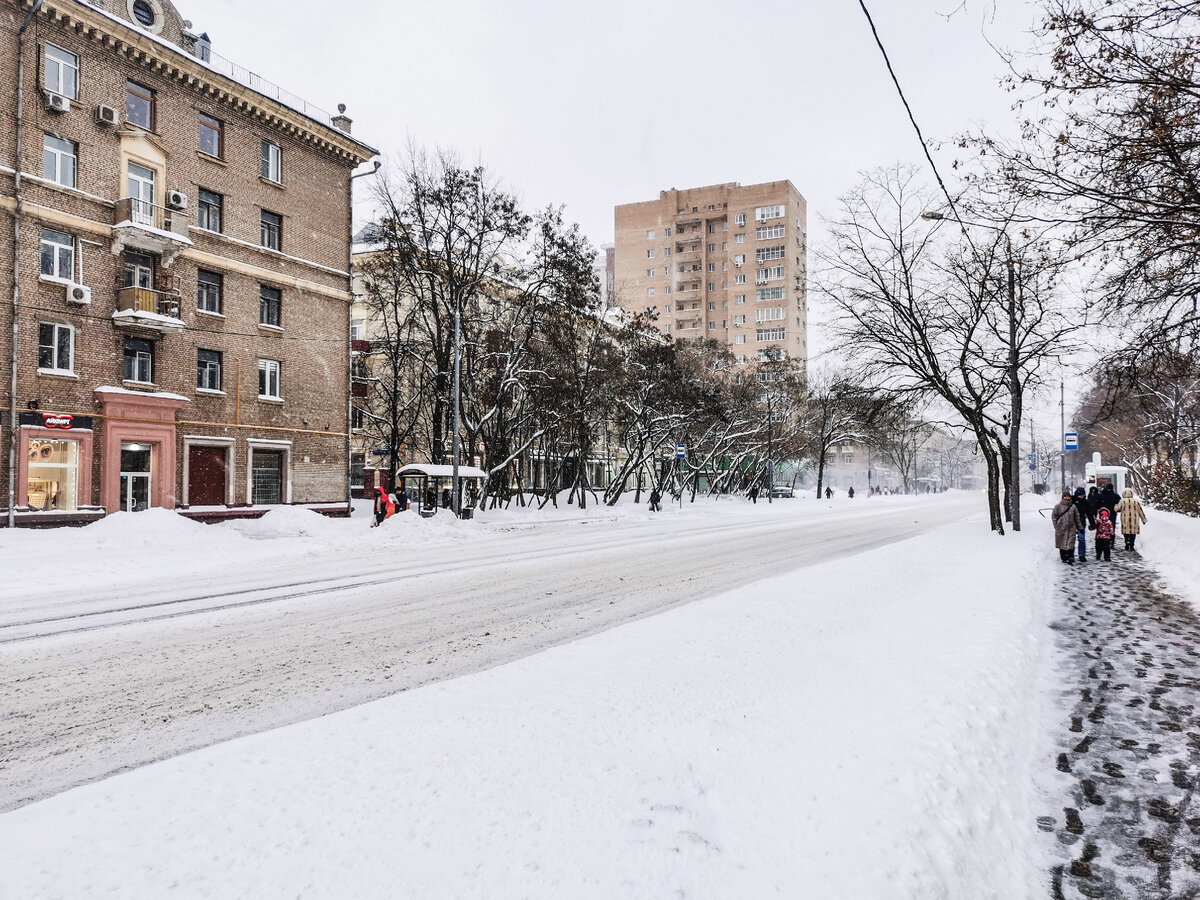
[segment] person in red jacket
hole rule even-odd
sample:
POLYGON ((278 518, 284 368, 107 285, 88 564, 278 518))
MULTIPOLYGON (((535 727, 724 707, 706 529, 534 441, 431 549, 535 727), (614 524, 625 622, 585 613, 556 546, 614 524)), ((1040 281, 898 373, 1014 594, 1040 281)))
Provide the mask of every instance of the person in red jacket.
POLYGON ((1096 520, 1095 555, 1097 560, 1111 561, 1111 553, 1115 532, 1114 522, 1107 508, 1101 507, 1097 513, 1096 520))
POLYGON ((382 487, 376 488, 377 494, 374 503, 374 520, 371 527, 376 527, 395 513, 395 506, 389 495, 382 487))

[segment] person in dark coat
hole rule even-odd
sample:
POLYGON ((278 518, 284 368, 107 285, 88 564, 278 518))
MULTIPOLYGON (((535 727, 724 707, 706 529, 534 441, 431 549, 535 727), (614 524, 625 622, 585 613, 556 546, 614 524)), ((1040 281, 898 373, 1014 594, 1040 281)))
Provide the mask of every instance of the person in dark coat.
POLYGON ((1112 484, 1108 483, 1094 495, 1088 499, 1092 522, 1095 523, 1100 509, 1107 509, 1111 520, 1116 521, 1115 509, 1119 501, 1118 497, 1112 484))
POLYGON ((854 497, 855 493, 853 486, 851 486, 847 492, 847 497, 851 499, 854 497))
POLYGON ((408 510, 410 503, 410 498, 405 488, 401 486, 401 489, 397 495, 397 500, 396 511, 404 511, 408 510))
POLYGON ((827 486, 825 490, 825 495, 826 499, 830 499, 832 495, 832 488, 827 486))
POLYGON ((1080 526, 1077 537, 1077 545, 1078 558, 1080 562, 1087 562, 1087 551, 1086 530, 1090 528, 1094 529, 1095 523, 1090 511, 1090 507, 1083 487, 1079 487, 1074 491, 1073 502, 1079 514, 1080 526))
POLYGON ((756 504, 760 491, 760 486, 756 481, 751 487, 749 491, 749 496, 752 502, 756 504))
POLYGON ((1077 535, 1082 533, 1082 522, 1077 506, 1069 491, 1064 491, 1060 502, 1054 507, 1051 517, 1055 532, 1055 544, 1059 551, 1061 561, 1065 564, 1072 564, 1075 544, 1077 535))
POLYGON ((651 511, 661 511, 661 506, 662 492, 656 487, 652 489, 649 498, 649 507, 651 511))

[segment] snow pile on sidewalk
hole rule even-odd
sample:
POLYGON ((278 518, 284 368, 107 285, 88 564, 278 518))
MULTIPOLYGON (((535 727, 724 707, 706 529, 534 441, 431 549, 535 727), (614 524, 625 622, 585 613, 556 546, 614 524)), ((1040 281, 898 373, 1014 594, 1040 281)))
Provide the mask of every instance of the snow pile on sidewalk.
POLYGON ((6 850, 0 897, 122 896, 707 897, 1017 898, 1045 896, 1047 864, 1037 840, 1038 792, 1030 773, 1048 769, 1049 588, 1060 572, 1049 535, 1037 528, 1000 540, 975 521, 749 586, 498 668, 156 764, 0 816, 0 842, 6 850))

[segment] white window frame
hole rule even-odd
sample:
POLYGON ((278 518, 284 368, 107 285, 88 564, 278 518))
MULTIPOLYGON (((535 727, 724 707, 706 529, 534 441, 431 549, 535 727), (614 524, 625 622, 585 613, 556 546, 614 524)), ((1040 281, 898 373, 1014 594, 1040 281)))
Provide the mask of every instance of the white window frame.
POLYGON ((278 184, 282 184, 282 150, 280 146, 270 141, 263 139, 260 145, 260 174, 269 181, 278 184), (265 168, 265 174, 262 173, 265 168))
POLYGON ((245 481, 245 499, 248 504, 253 496, 253 455, 256 450, 271 451, 283 451, 283 458, 284 479, 283 484, 284 491, 283 504, 290 504, 292 500, 292 442, 281 440, 247 439, 248 448, 245 481))
POLYGON ((735 236, 735 243, 740 244, 744 244, 746 241, 746 236, 743 232, 735 236))
POLYGON ((768 308, 760 308, 756 310, 756 323, 761 323, 779 321, 785 321, 785 309, 782 307, 770 307, 768 308))
POLYGON ((74 280, 76 245, 76 239, 74 235, 44 226, 42 230, 39 248, 39 271, 43 279, 62 282, 70 282, 74 280), (44 251, 47 246, 54 248, 52 271, 48 272, 42 271, 41 267, 44 251), (70 238, 70 244, 60 243, 52 239, 47 239, 48 231, 52 235, 70 238))
POLYGON ((48 42, 45 46, 44 81, 45 89, 51 93, 58 94, 73 100, 79 100, 79 59, 78 55, 48 42), (69 84, 63 77, 65 72, 70 74, 69 84))
POLYGON ((262 358, 258 359, 258 369, 260 381, 260 387, 258 397, 261 400, 282 401, 281 390, 281 363, 276 360, 262 358), (265 373, 266 379, 266 389, 269 393, 263 393, 263 377, 265 373), (274 386, 274 394, 269 392, 274 386), (275 382, 272 386, 272 376, 275 382))
POLYGON ((755 221, 766 221, 778 218, 783 218, 785 214, 783 205, 774 205, 772 206, 756 207, 755 216, 755 221))
POLYGON ((647 290, 647 297, 655 297, 655 288, 650 286, 647 290))
MULTIPOLYGON (((744 226, 746 223, 746 214, 736 214, 734 220, 735 226, 744 226)), ((738 237, 745 237, 743 235, 738 237)))
POLYGON ((647 249, 646 254, 646 259, 655 259, 655 249, 647 249))
POLYGON ((784 259, 786 248, 782 246, 756 248, 756 262, 760 263, 771 260, 784 259))
POLYGON ((350 337, 352 341, 357 340, 365 340, 366 324, 365 319, 352 319, 350 330, 350 337))
POLYGON ((64 139, 48 133, 44 133, 44 168, 43 173, 47 180, 59 185, 70 188, 77 188, 78 166, 78 145, 74 142, 64 139), (51 145, 51 141, 66 145, 67 150, 51 145), (64 176, 68 170, 70 176, 69 180, 64 176), (65 164, 69 160, 69 167, 65 164))
POLYGON ((734 325, 737 326, 746 325, 746 314, 734 315, 734 325))
MULTIPOLYGON (((735 344, 746 344, 746 334, 737 334, 734 339, 735 344)), ((744 358, 742 361, 744 362, 744 358)))
POLYGON ((764 284, 770 281, 784 279, 784 266, 774 266, 756 270, 756 284, 764 284))
POLYGON ((647 240, 654 240, 656 236, 656 232, 652 230, 647 231, 647 240))
POLYGON ((735 284, 741 285, 746 283, 746 274, 735 274, 735 284))
POLYGON ((782 327, 776 328, 756 329, 756 342, 781 341, 786 339, 786 329, 782 327))
POLYGON ((223 393, 223 355, 221 351, 217 351, 206 348, 197 348, 197 390, 212 393, 223 393), (205 368, 201 370, 200 352, 216 354, 215 369, 212 361, 206 361, 205 368), (215 370, 216 387, 206 384, 200 384, 202 370, 205 374, 204 379, 207 383, 210 379, 215 370))
POLYGON ((781 286, 777 287, 756 289, 756 302, 765 302, 780 301, 785 299, 785 288, 781 286))
POLYGON ((755 235, 756 240, 763 240, 780 239, 785 237, 786 227, 783 223, 778 225, 757 227, 755 235))
POLYGON ((75 355, 75 330, 73 326, 59 322, 40 321, 39 327, 38 360, 39 364, 37 369, 39 373, 73 375, 75 374, 73 366, 75 355), (54 359, 55 365, 50 367, 40 366, 42 346, 47 346, 41 342, 41 329, 45 326, 49 326, 54 329, 54 340, 52 345, 54 349, 54 359), (63 367, 58 352, 59 334, 60 330, 64 330, 69 334, 68 365, 63 367))

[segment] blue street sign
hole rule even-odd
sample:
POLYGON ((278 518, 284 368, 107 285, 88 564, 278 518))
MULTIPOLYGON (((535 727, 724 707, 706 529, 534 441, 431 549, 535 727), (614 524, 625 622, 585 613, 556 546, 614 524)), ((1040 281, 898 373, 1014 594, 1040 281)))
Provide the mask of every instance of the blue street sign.
POLYGON ((681 460, 686 458, 686 446, 683 444, 677 444, 676 449, 676 458, 681 460))
POLYGON ((372 451, 372 455, 381 456, 386 456, 390 455, 391 451, 387 449, 376 449, 372 451))
POLYGON ((1030 453, 1027 458, 1029 462, 1036 462, 1037 458, 1037 455, 1033 453, 1030 453))
POLYGON ((1064 450, 1069 451, 1078 450, 1078 433, 1074 432, 1067 432, 1064 436, 1064 450))
POLYGON ((1030 464, 1028 469, 1032 472, 1036 472, 1037 468, 1036 464, 1030 464))

